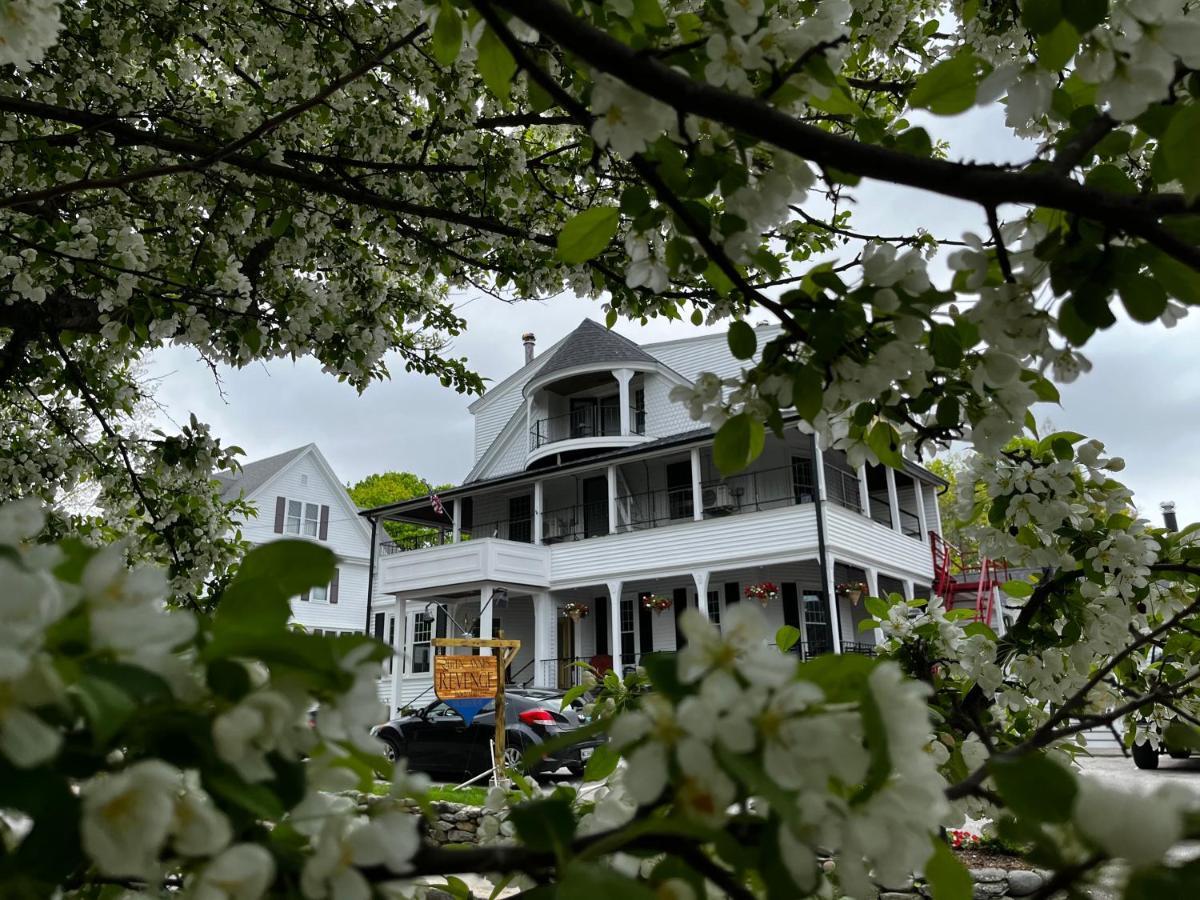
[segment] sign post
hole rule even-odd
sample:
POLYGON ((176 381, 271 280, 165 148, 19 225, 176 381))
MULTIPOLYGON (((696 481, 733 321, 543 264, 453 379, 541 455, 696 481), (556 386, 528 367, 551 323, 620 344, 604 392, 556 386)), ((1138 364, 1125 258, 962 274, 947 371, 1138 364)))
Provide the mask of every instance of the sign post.
POLYGON ((462 715, 468 726, 480 711, 491 699, 495 701, 494 767, 497 775, 503 770, 506 724, 504 696, 505 671, 517 654, 521 645, 520 640, 497 638, 435 638, 431 642, 435 648, 463 647, 470 648, 490 648, 501 651, 493 656, 466 656, 434 654, 434 694, 462 715))

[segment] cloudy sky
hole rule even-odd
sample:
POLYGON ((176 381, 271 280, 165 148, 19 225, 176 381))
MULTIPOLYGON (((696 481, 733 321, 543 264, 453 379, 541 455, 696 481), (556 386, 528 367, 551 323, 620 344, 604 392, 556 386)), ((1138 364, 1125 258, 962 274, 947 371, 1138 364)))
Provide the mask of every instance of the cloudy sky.
MULTIPOLYGON (((460 481, 472 464, 472 422, 466 408, 470 401, 426 377, 406 374, 399 365, 392 380, 375 384, 361 394, 322 372, 312 360, 274 362, 223 373, 224 399, 209 371, 187 348, 167 348, 155 355, 150 373, 161 378, 157 398, 169 417, 180 422, 193 412, 227 442, 241 446, 251 460, 315 441, 343 480, 352 482, 374 472, 407 469, 436 483, 460 481)), ((1200 518, 1200 480, 1193 448, 1200 440, 1200 378, 1188 374, 1200 345, 1200 316, 1193 316, 1172 330, 1122 321, 1086 346, 1095 369, 1074 384, 1062 387, 1062 407, 1043 404, 1035 410, 1039 421, 1099 438, 1128 462, 1122 479, 1133 489, 1143 512, 1157 521, 1159 500, 1176 500, 1182 522, 1200 518)), ((598 303, 568 296, 509 304, 465 293, 455 298, 469 326, 450 351, 466 357, 477 372, 495 383, 522 363, 521 333, 532 329, 543 349, 574 328, 585 317, 604 320, 598 303)), ((982 212, 971 205, 906 189, 866 183, 855 190, 854 228, 875 233, 910 233, 922 225, 940 237, 985 228, 982 212)), ((948 138, 957 158, 985 162, 1023 161, 1033 149, 1004 130, 996 112, 977 110, 954 119, 922 121, 934 135, 948 138)), ((686 336, 698 330, 687 324, 620 322, 616 330, 640 342, 686 336)))

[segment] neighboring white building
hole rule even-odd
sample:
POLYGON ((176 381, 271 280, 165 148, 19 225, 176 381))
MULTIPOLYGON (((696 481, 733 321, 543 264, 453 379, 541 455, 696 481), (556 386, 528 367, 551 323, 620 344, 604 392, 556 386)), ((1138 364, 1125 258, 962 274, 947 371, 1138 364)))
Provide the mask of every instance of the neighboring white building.
MULTIPOLYGON (((746 586, 772 581, 780 590, 765 606, 771 621, 801 629, 800 653, 872 652, 878 635, 857 630, 867 611, 835 591, 838 583, 861 581, 873 592, 928 596, 933 572, 928 532, 940 532, 936 493, 945 483, 914 463, 899 472, 880 466, 852 470, 841 452, 822 453, 793 422, 781 440, 769 435, 765 451, 748 471, 723 479, 711 460, 712 430, 693 423, 683 405, 669 401, 670 390, 708 371, 731 376, 743 366, 730 355, 724 333, 640 346, 589 320, 537 357, 526 334, 526 364, 470 406, 475 424, 474 466, 461 486, 440 492, 446 515, 436 512, 428 496, 363 512, 379 533, 371 631, 402 651, 379 690, 397 706, 431 698, 431 637, 460 635, 459 627, 487 636, 517 637, 523 645, 508 674, 515 683, 565 687, 578 676, 577 659, 608 665, 616 649, 620 667, 633 665, 644 652, 676 649, 678 614, 692 606, 719 623, 729 603, 744 602, 746 586), (388 519, 444 529, 444 544, 388 542, 379 523, 388 519), (641 602, 648 594, 670 598, 673 607, 655 614, 641 602), (576 621, 561 612, 568 601, 585 606, 590 614, 576 621), (489 602, 499 588, 507 592, 507 603, 489 602), (481 604, 492 611, 480 620, 481 604)), ((776 332, 759 328, 760 346, 776 332)))
POLYGON ((217 476, 223 485, 222 497, 229 500, 241 495, 256 508, 259 514, 242 525, 241 535, 255 546, 282 538, 299 538, 318 542, 337 554, 337 567, 331 583, 292 600, 293 619, 316 633, 364 632, 366 616, 371 529, 314 443, 244 465, 239 473, 223 472, 217 476))

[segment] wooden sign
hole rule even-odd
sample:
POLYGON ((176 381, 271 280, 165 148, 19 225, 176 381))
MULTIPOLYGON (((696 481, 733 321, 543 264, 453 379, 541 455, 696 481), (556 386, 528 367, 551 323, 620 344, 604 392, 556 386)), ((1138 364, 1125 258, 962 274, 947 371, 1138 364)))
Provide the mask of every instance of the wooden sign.
POLYGON ((492 656, 436 655, 434 659, 434 690, 437 697, 445 701, 461 699, 494 698, 497 692, 498 678, 496 659, 492 656))

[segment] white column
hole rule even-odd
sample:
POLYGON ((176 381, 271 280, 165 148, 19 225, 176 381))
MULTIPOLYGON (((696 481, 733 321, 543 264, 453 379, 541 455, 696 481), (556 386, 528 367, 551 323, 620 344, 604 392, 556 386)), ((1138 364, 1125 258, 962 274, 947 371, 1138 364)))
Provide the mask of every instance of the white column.
POLYGON ((892 527, 896 531, 901 531, 902 527, 900 522, 898 498, 895 481, 895 475, 894 470, 889 466, 884 466, 886 478, 888 497, 892 527))
MULTIPOLYGON (((495 585, 486 583, 481 586, 480 593, 480 613, 479 634, 480 638, 489 639, 493 637, 492 628, 492 622, 494 610, 490 600, 495 585)), ((480 648, 480 655, 492 655, 492 648, 480 648)))
POLYGON ((831 631, 834 653, 840 654, 842 639, 840 613, 840 604, 836 595, 835 560, 833 554, 829 553, 826 558, 825 570, 826 574, 826 593, 829 603, 831 631))
POLYGON ((613 658, 613 668, 619 676, 621 672, 621 637, 620 606, 622 585, 622 581, 609 581, 607 585, 610 603, 609 625, 610 629, 610 651, 613 658))
POLYGON ((534 623, 534 645, 533 649, 534 665, 534 685, 538 687, 552 687, 551 680, 554 666, 552 660, 553 654, 550 648, 551 629, 555 626, 554 606, 549 592, 535 592, 532 596, 534 623))
POLYGON ((617 488, 616 469, 616 465, 611 465, 606 468, 607 492, 607 505, 609 533, 614 534, 617 530, 617 519, 616 514, 617 510, 616 497, 617 488))
POLYGON ((693 571, 692 576, 695 584, 697 596, 697 606, 702 615, 707 619, 710 618, 707 599, 710 571, 693 571))
POLYGON ((869 518, 871 515, 869 489, 866 467, 860 464, 857 471, 860 488, 860 501, 862 514, 869 518))
POLYGON ((406 600, 396 597, 394 611, 396 626, 393 636, 393 647, 394 657, 392 670, 391 699, 391 708, 389 712, 389 717, 401 708, 400 697, 404 674, 407 669, 407 649, 409 637, 409 630, 407 620, 407 605, 406 600))
POLYGON ((814 457, 813 462, 815 473, 818 498, 821 502, 827 501, 828 497, 823 460, 823 453, 818 444, 813 441, 814 457))
POLYGON ((914 582, 910 579, 903 579, 902 582, 904 595, 906 600, 914 599, 914 582))
POLYGON ((939 493, 938 489, 930 487, 934 492, 934 505, 935 522, 934 529, 939 535, 943 534, 942 526, 942 522, 940 510, 940 503, 938 499, 939 493))
POLYGON ((538 480, 533 483, 532 517, 533 541, 534 545, 541 545, 543 542, 543 521, 542 517, 543 507, 543 481, 538 480))
POLYGON ((462 508, 463 502, 462 498, 456 498, 452 501, 453 505, 452 519, 453 523, 452 528, 452 542, 456 543, 460 542, 461 536, 461 530, 462 508))
POLYGON ((630 396, 630 382, 634 372, 629 369, 617 369, 612 372, 619 385, 620 421, 620 435, 625 436, 631 435, 630 396))
MULTIPOLYGON (((872 568, 865 568, 868 590, 868 596, 879 597, 878 576, 878 571, 872 568)), ((881 629, 877 628, 873 631, 875 644, 878 646, 883 643, 883 635, 881 629)))
POLYGON ((928 533, 929 529, 925 510, 923 486, 920 480, 914 477, 912 481, 920 532, 919 538, 923 543, 928 542, 928 533))
POLYGON ((692 483, 693 518, 698 521, 703 519, 703 504, 702 475, 700 455, 700 447, 695 447, 690 452, 690 459, 692 483))

